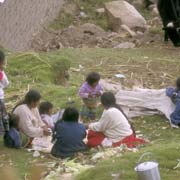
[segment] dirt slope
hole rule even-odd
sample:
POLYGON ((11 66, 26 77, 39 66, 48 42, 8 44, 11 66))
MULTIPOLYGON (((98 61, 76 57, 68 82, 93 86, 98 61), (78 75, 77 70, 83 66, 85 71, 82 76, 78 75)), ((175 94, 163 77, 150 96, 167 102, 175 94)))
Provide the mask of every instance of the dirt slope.
POLYGON ((0 4, 0 44, 7 48, 20 51, 29 49, 32 36, 42 29, 49 21, 56 17, 63 3, 63 0, 7 0, 2 4, 0 4))

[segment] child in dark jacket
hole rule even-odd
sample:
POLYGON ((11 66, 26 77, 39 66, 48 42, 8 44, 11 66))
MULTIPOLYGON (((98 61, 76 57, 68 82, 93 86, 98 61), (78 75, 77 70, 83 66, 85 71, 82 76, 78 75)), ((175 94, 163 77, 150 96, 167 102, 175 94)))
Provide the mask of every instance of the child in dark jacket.
POLYGON ((86 150, 86 146, 83 140, 86 136, 86 129, 84 125, 79 123, 78 122, 79 117, 79 113, 77 109, 76 108, 68 107, 70 108, 66 108, 63 115, 62 120, 57 121, 53 132, 53 140, 55 143, 52 148, 51 153, 54 156, 60 158, 72 157, 78 152, 84 151, 86 150))
POLYGON ((9 115, 9 131, 5 131, 4 138, 4 144, 6 147, 13 148, 21 148, 22 144, 20 133, 18 129, 18 123, 19 119, 16 115, 10 114, 9 115))
POLYGON ((179 127, 180 123, 180 76, 176 81, 176 86, 175 88, 171 87, 166 88, 166 95, 171 98, 171 99, 175 105, 175 109, 173 113, 170 115, 171 121, 174 125, 178 125, 179 127))

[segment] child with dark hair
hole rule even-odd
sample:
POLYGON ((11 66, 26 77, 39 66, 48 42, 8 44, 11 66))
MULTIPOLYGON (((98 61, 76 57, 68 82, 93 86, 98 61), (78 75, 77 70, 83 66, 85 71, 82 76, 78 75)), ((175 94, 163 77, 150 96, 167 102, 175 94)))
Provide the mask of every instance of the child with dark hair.
POLYGON ((48 127, 52 129, 54 128, 54 124, 52 116, 53 108, 53 104, 49 102, 42 102, 39 107, 39 110, 41 117, 42 120, 47 126, 48 127))
POLYGON ((13 148, 20 148, 22 145, 21 138, 18 126, 19 119, 18 116, 11 114, 9 114, 9 131, 6 131, 4 135, 4 144, 6 147, 13 148))
POLYGON ((71 157, 75 155, 75 153, 84 151, 86 150, 86 146, 83 140, 86 136, 86 129, 84 125, 79 123, 78 124, 79 114, 78 109, 71 107, 65 109, 62 119, 56 122, 53 134, 53 141, 55 142, 52 148, 51 153, 53 156, 61 158, 71 157))
POLYGON ((114 147, 119 146, 122 144, 126 144, 129 147, 136 147, 137 144, 144 144, 145 142, 144 140, 137 138, 136 137, 130 124, 127 118, 127 117, 122 110, 119 105, 116 104, 116 100, 114 94, 110 92, 106 92, 102 94, 101 98, 101 102, 104 108, 104 111, 99 121, 94 123, 89 124, 88 141, 87 145, 90 147, 95 147, 99 145, 106 146, 114 147))
POLYGON ((175 104, 175 108, 174 112, 170 115, 171 121, 173 124, 174 125, 178 125, 179 127, 180 123, 180 76, 178 79, 177 77, 176 83, 176 87, 170 87, 166 88, 166 95, 171 98, 172 102, 175 104))
POLYGON ((5 55, 1 50, 0 52, 0 134, 3 134, 4 131, 8 131, 9 129, 8 121, 8 117, 5 106, 4 99, 4 88, 6 88, 9 84, 8 78, 7 77, 3 69, 4 69, 5 61, 6 61, 5 59, 5 55))
POLYGON ((80 88, 79 93, 79 95, 82 99, 84 104, 82 108, 81 115, 82 120, 85 119, 89 119, 94 120, 96 117, 96 112, 97 106, 99 99, 99 98, 103 92, 103 88, 102 87, 99 83, 100 79, 100 75, 99 74, 95 72, 92 72, 87 75, 86 80, 82 85, 80 88))

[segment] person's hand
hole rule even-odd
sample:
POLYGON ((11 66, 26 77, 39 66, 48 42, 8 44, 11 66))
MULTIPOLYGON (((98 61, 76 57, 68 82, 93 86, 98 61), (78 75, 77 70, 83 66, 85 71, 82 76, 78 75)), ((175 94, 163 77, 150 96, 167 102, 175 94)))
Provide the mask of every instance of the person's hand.
POLYGON ((52 132, 50 128, 47 128, 45 125, 43 128, 43 133, 46 137, 47 136, 51 135, 52 132))
POLYGON ((98 91, 96 94, 96 97, 100 97, 101 95, 100 91, 99 93, 98 91))
POLYGON ((84 125, 87 130, 89 127, 89 123, 85 123, 84 125))
POLYGON ((90 92, 88 95, 88 98, 92 98, 93 96, 90 92))

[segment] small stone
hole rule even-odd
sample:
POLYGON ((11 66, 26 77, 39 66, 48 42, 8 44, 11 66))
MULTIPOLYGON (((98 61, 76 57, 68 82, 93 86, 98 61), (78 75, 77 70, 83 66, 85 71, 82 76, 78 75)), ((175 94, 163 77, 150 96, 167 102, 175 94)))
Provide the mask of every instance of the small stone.
POLYGON ((122 43, 121 43, 115 46, 114 48, 121 49, 130 49, 135 47, 135 44, 130 42, 124 42, 122 43))

